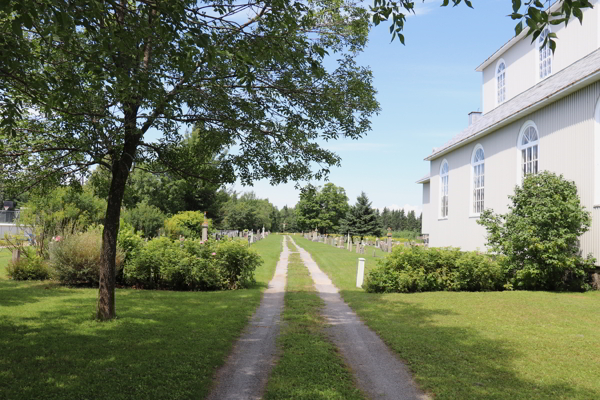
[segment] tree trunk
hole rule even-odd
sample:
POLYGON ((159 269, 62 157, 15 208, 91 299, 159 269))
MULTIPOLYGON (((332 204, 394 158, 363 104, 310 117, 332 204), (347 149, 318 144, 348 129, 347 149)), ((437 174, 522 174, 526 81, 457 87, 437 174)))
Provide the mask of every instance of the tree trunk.
POLYGON ((112 163, 112 179, 107 201, 107 208, 104 223, 100 274, 99 279, 99 288, 97 304, 97 320, 110 320, 116 316, 115 305, 116 267, 117 237, 119 230, 121 207, 127 181, 133 162, 140 137, 135 132, 135 112, 125 114, 126 126, 125 143, 120 158, 112 163))
POLYGON ((121 205, 129 172, 129 167, 122 161, 118 161, 113 164, 112 173, 112 180, 108 196, 107 207, 104 223, 102 246, 102 253, 99 283, 99 289, 97 305, 97 318, 100 320, 110 320, 116 316, 115 309, 116 264, 117 238, 119 229, 121 205))

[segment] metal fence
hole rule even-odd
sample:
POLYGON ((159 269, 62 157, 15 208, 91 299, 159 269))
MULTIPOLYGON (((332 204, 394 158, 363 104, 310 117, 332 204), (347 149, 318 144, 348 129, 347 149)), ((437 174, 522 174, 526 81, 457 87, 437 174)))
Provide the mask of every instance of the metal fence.
POLYGON ((9 211, 4 210, 0 210, 0 223, 11 224, 13 224, 18 220, 20 211, 19 210, 9 211))

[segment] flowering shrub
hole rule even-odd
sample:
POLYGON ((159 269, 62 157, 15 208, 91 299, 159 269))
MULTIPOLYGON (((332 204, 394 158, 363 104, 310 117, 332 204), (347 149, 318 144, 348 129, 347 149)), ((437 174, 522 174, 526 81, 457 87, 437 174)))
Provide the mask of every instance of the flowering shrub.
POLYGON ((456 248, 428 248, 416 246, 407 247, 402 246, 394 248, 392 254, 378 262, 378 267, 368 273, 363 286, 368 292, 405 292, 442 291, 479 291, 502 290, 506 281, 505 274, 502 267, 502 258, 497 258, 477 252, 462 252, 456 248))

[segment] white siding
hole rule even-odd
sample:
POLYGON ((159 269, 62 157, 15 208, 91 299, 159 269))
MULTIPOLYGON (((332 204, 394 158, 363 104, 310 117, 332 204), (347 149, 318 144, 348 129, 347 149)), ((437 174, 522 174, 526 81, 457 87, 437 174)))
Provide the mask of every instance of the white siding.
POLYGON ((423 183, 423 209, 422 213, 423 217, 421 234, 428 234, 431 227, 431 222, 425 219, 425 216, 431 214, 430 193, 430 183, 423 183))
POLYGON ((594 158, 595 108, 600 95, 600 81, 589 86, 496 131, 474 142, 457 149, 430 162, 430 208, 424 208, 423 224, 427 227, 432 247, 455 246, 466 250, 483 249, 485 242, 485 229, 476 223, 477 218, 470 217, 471 176, 470 165, 472 151, 477 144, 481 144, 485 152, 485 207, 504 214, 508 209, 508 195, 513 193, 518 179, 519 156, 516 146, 520 129, 526 121, 531 120, 536 124, 540 135, 539 156, 541 170, 549 170, 563 175, 576 183, 582 203, 593 215, 592 229, 582 237, 581 242, 583 254, 591 252, 600 260, 600 209, 594 209, 594 158), (438 220, 439 188, 439 170, 442 159, 449 160, 449 214, 447 220, 438 220))
MULTIPOLYGON (((584 22, 582 26, 577 19, 572 18, 568 26, 552 27, 554 33, 558 34, 557 48, 553 57, 553 74, 565 68, 600 47, 600 3, 593 8, 584 11, 584 22)), ((537 43, 531 43, 531 37, 524 37, 497 58, 503 58, 506 63, 506 101, 530 88, 539 82, 537 43)), ((496 107, 496 86, 495 71, 497 62, 495 61, 482 71, 482 109, 484 114, 490 111, 496 107)))

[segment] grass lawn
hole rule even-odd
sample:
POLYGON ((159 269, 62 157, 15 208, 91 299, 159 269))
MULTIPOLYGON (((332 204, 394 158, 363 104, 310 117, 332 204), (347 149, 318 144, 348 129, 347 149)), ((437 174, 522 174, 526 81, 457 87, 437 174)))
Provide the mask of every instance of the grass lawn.
POLYGON ((50 282, 17 282, 6 279, 5 266, 11 255, 5 250, 0 250, 0 399, 202 399, 211 387, 214 372, 223 362, 231 347, 259 303, 262 292, 273 275, 281 249, 281 236, 272 235, 252 246, 261 253, 265 262, 256 274, 258 283, 254 289, 217 292, 182 292, 117 289, 117 319, 107 323, 95 322, 94 317, 97 290, 64 288, 50 282))
POLYGON ((312 278, 297 253, 289 257, 287 283, 285 297, 285 309, 283 315, 283 325, 278 343, 282 355, 272 372, 265 397, 266 400, 288 399, 303 400, 321 399, 326 400, 360 400, 364 398, 354 384, 351 374, 345 366, 334 345, 328 340, 324 331, 326 324, 319 311, 324 305, 314 288, 312 278))
MULTIPOLYGON (((409 294, 370 294, 355 288, 356 254, 296 237, 295 241, 309 252, 323 271, 327 273, 340 290, 344 299, 373 330, 408 363, 421 387, 433 394, 438 399, 600 399, 600 292, 575 293, 527 292, 522 291, 508 292, 467 293, 441 292, 409 294)), ((367 268, 375 265, 367 257, 367 268)))

